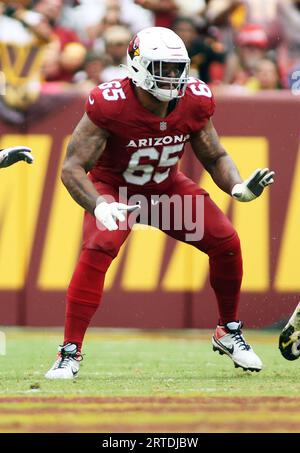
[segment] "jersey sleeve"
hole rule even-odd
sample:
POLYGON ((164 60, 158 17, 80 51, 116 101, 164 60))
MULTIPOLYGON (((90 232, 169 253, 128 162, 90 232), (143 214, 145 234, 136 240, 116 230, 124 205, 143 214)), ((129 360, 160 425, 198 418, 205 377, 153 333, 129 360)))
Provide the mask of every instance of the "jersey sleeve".
POLYGON ((204 103, 203 101, 204 106, 203 111, 204 115, 207 119, 211 118, 214 114, 216 105, 214 96, 213 93, 211 97, 206 99, 204 103))
POLYGON ((192 131, 196 131, 204 127, 207 122, 213 115, 215 111, 215 100, 213 94, 208 86, 203 82, 199 80, 191 77, 188 86, 188 92, 189 106, 190 118, 189 123, 192 131))
POLYGON ((200 116, 204 119, 210 119, 213 115, 215 111, 215 101, 214 96, 208 85, 202 81, 198 80, 197 79, 197 83, 192 86, 191 88, 194 95, 194 100, 197 104, 197 108, 200 116))
POLYGON ((106 116, 103 111, 103 104, 102 106, 103 101, 102 94, 98 86, 91 91, 88 98, 86 102, 85 109, 88 116, 91 121, 98 127, 103 129, 107 129, 107 120, 106 116))

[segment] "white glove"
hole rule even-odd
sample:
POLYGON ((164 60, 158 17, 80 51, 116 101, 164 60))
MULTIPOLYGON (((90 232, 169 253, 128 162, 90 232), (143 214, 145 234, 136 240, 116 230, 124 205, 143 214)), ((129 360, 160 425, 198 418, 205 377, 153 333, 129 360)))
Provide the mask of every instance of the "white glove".
POLYGON ((118 226, 115 220, 124 221, 125 219, 125 213, 134 211, 136 209, 140 208, 140 204, 130 206, 122 203, 114 202, 113 203, 101 202, 96 207, 94 211, 95 216, 97 220, 101 222, 109 231, 117 230, 118 226))
POLYGON ((274 182, 274 178, 275 172, 266 168, 264 169, 257 169, 248 179, 241 183, 237 184, 232 188, 231 195, 236 199, 242 202, 246 202, 251 201, 261 195, 265 187, 266 187, 274 182))
POLYGON ((22 160, 30 164, 32 164, 34 160, 34 159, 31 153, 31 149, 27 147, 23 146, 15 146, 17 147, 6 148, 2 150, 1 148, 0 153, 0 168, 2 168, 10 166, 21 160, 22 160))

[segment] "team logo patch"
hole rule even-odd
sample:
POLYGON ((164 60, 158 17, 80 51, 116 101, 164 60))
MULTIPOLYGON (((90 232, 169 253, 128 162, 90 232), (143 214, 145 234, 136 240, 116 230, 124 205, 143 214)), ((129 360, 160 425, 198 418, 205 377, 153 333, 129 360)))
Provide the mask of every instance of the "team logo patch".
POLYGON ((162 121, 161 123, 160 121, 160 129, 161 131, 165 131, 167 128, 167 122, 162 121))
POLYGON ((128 52, 131 57, 132 58, 140 55, 139 46, 140 40, 139 42, 139 38, 136 34, 130 42, 128 48, 128 52))

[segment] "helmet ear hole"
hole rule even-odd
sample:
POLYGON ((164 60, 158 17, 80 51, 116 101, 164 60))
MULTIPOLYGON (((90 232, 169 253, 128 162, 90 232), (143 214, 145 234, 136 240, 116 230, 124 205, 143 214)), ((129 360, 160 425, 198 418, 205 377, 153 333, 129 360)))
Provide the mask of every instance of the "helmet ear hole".
POLYGON ((146 79, 144 85, 145 83, 145 87, 148 89, 151 89, 153 85, 153 84, 152 80, 148 79, 146 79))

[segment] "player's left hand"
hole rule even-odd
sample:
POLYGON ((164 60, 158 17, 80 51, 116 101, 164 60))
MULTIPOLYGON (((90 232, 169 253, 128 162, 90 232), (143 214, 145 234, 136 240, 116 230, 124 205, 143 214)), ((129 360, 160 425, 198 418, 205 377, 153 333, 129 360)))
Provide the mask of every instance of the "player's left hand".
POLYGON ((239 201, 244 202, 251 201, 261 195, 265 187, 266 187, 274 182, 275 171, 271 171, 267 168, 262 169, 257 169, 248 179, 241 183, 234 186, 231 192, 232 196, 239 201))
POLYGON ((30 148, 23 146, 15 146, 17 147, 6 148, 2 150, 0 150, 0 168, 8 167, 14 164, 19 161, 23 160, 29 164, 33 163, 34 159, 33 155, 31 153, 32 150, 30 148))

